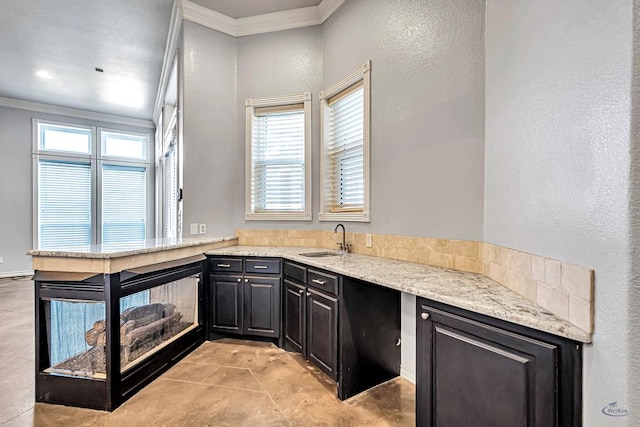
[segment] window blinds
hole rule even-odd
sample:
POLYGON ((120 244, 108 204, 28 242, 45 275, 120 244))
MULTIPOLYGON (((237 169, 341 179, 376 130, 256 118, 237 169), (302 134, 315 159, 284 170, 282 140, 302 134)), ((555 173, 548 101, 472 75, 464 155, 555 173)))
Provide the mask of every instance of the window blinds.
POLYGON ((251 199, 252 212, 282 211, 289 212, 305 212, 305 122, 303 104, 293 106, 271 107, 261 109, 257 107, 252 118, 251 199))
POLYGON ((163 189, 164 238, 177 238, 177 207, 178 199, 177 176, 177 160, 175 143, 172 143, 164 156, 163 189))
POLYGON ((146 193, 146 169, 142 167, 111 165, 103 165, 102 172, 102 243, 142 241, 146 239, 146 206, 147 202, 146 193))
POLYGON ((39 218, 38 245, 40 249, 51 249, 89 247, 92 242, 91 222, 92 214, 91 165, 87 164, 39 160, 39 218))
POLYGON ((364 89, 361 82, 336 95, 336 96, 329 100, 328 143, 326 148, 328 181, 327 185, 330 207, 329 212, 363 212, 364 198, 364 150, 363 143, 364 121, 364 89))

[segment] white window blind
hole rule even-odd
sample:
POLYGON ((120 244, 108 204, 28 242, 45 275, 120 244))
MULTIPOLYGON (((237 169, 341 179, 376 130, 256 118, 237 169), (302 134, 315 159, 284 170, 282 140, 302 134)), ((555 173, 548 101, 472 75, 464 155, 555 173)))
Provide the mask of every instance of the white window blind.
POLYGON ((77 247, 88 247, 92 242, 92 233, 91 229, 92 219, 92 186, 91 165, 87 164, 40 160, 38 182, 39 187, 38 201, 39 215, 38 232, 39 242, 38 247, 44 249, 53 249, 77 247))
POLYGON ((164 157, 163 184, 163 194, 164 238, 177 238, 177 213, 178 205, 177 170, 177 159, 175 143, 172 143, 169 148, 164 157))
POLYGON ((329 206, 329 212, 362 212, 364 205, 364 150, 363 145, 364 123, 364 91, 362 83, 342 92, 329 100, 328 135, 326 148, 328 181, 327 186, 329 206))
POLYGON ((146 239, 146 224, 147 212, 146 169, 141 167, 114 165, 104 165, 102 169, 102 243, 142 241, 146 239))
POLYGON ((296 106, 257 108, 252 119, 251 164, 251 200, 252 212, 305 212, 305 117, 304 108, 301 104, 296 106))

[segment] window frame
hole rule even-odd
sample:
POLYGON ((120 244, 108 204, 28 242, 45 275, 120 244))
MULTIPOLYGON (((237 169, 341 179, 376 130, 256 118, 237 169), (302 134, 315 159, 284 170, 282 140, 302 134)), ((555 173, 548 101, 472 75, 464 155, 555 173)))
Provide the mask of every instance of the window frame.
POLYGON ((33 165, 32 169, 33 185, 33 247, 40 247, 39 227, 40 223, 39 188, 40 161, 55 161, 90 165, 91 171, 91 245, 102 244, 102 169, 104 165, 139 167, 145 169, 146 199, 145 230, 145 239, 153 238, 155 229, 154 204, 154 172, 150 155, 153 151, 151 133, 117 129, 112 127, 104 127, 51 120, 32 118, 32 155, 33 165), (41 148, 40 125, 50 125, 90 130, 91 134, 90 153, 86 154, 57 150, 48 150, 41 148), (145 159, 108 156, 102 155, 102 132, 140 136, 145 138, 145 159))
POLYGON ((312 168, 312 140, 311 117, 311 92, 276 97, 260 98, 246 98, 245 104, 245 220, 271 220, 294 221, 307 221, 312 220, 312 190, 311 186, 312 168), (305 169, 304 176, 305 189, 304 200, 304 211, 287 211, 255 212, 252 206, 252 171, 253 155, 252 151, 253 131, 252 121, 255 115, 255 108, 287 106, 294 104, 303 104, 304 120, 304 165, 305 169))
POLYGON ((370 110, 371 76, 370 78, 371 61, 367 60, 363 65, 353 71, 349 75, 326 90, 320 92, 321 113, 321 124, 320 129, 321 138, 320 178, 321 176, 319 221, 370 222, 370 110), (330 206, 334 205, 335 200, 329 200, 330 195, 327 186, 335 177, 329 176, 329 164, 327 151, 329 132, 328 128, 329 124, 330 108, 329 101, 336 96, 349 90, 362 81, 363 93, 363 177, 363 205, 362 210, 354 211, 349 210, 332 212, 330 206))

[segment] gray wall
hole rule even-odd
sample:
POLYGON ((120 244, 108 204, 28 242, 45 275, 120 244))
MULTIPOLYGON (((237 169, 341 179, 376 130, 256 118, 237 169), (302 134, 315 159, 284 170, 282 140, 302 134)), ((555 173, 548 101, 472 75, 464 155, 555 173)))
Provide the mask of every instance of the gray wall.
POLYGON ((235 38, 184 20, 183 34, 184 104, 183 183, 183 237, 189 237, 189 223, 207 224, 207 236, 233 236, 233 204, 235 189, 234 178, 236 169, 243 166, 236 163, 236 154, 240 147, 235 130, 236 116, 236 42, 235 38))
MULTIPOLYGON (((630 245, 631 263, 629 283, 631 284, 626 304, 629 310, 629 329, 628 334, 629 352, 628 357, 630 368, 627 377, 636 379, 640 378, 640 305, 637 301, 640 301, 640 274, 640 0, 634 0, 634 11, 633 15, 634 39, 633 61, 632 112, 631 147, 630 212, 630 245)), ((637 387, 636 381, 630 381, 629 407, 634 409, 630 416, 632 425, 640 425, 640 394, 637 387)))
POLYGON ((375 0, 348 0, 323 26, 238 38, 238 100, 237 145, 242 148, 237 157, 235 217, 236 227, 257 228, 316 228, 333 229, 334 223, 324 224, 317 221, 319 206, 319 115, 318 92, 336 83, 368 59, 372 59, 371 224, 350 223, 346 228, 356 231, 478 240, 482 238, 483 169, 484 137, 483 93, 484 51, 483 47, 484 2, 467 0, 418 2, 375 0), (313 222, 283 223, 244 221, 244 98, 288 94, 312 90, 313 102, 313 216, 313 222))
POLYGON ((31 157, 32 147, 32 119, 35 115, 27 111, 0 107, 0 176, 0 254, 4 259, 4 263, 0 265, 0 274, 4 273, 26 271, 31 270, 31 260, 25 253, 32 248, 32 161, 31 157))
POLYGON ((311 222, 244 221, 245 208, 245 98, 269 97, 307 92, 312 92, 312 141, 313 151, 312 180, 313 212, 316 217, 319 200, 319 162, 319 105, 318 94, 322 87, 322 31, 320 26, 310 27, 237 38, 237 100, 236 145, 238 149, 235 161, 235 194, 234 213, 235 227, 246 228, 319 228, 311 222))
POLYGON ((0 167, 0 257, 4 257, 4 263, 0 265, 0 276, 18 272, 27 272, 31 270, 31 258, 26 255, 27 251, 33 248, 33 216, 32 197, 33 191, 32 164, 32 119, 35 118, 73 124, 97 126, 114 129, 127 130, 137 132, 150 133, 151 144, 153 148, 153 130, 105 122, 100 122, 71 117, 5 107, 0 107, 0 167))
POLYGON ((632 0, 503 1, 489 0, 487 4, 486 37, 486 132, 484 241, 595 268, 596 275, 595 296, 596 310, 594 343, 585 347, 584 357, 584 421, 587 426, 624 425, 631 420, 606 417, 601 411, 609 403, 617 401, 619 407, 630 409, 630 395, 638 394, 637 381, 628 375, 628 357, 629 318, 626 303, 630 291, 628 221, 631 62, 632 44, 632 0))
POLYGON ((347 0, 323 26, 324 64, 324 87, 330 87, 368 59, 372 60, 371 167, 371 226, 348 225, 349 229, 380 233, 476 240, 482 240, 483 204, 484 110, 483 85, 484 61, 484 0, 441 0, 419 1, 393 0, 347 0))

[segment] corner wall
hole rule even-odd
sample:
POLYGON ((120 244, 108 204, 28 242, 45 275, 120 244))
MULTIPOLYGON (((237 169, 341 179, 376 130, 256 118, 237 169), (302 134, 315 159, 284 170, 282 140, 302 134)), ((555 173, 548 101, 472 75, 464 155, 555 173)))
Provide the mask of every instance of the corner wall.
POLYGON ((184 86, 183 115, 184 119, 183 154, 183 237, 190 237, 189 223, 206 224, 208 236, 233 236, 233 202, 236 189, 234 182, 235 170, 240 166, 235 163, 237 151, 239 147, 235 130, 236 116, 235 104, 236 94, 236 40, 232 37, 184 20, 182 53, 184 86))
POLYGON ((601 410, 614 401, 619 408, 631 410, 629 393, 638 393, 637 386, 628 374, 628 352, 629 313, 624 302, 628 299, 630 262, 628 230, 630 103, 632 36, 632 0, 601 1, 585 0, 507 2, 488 0, 486 16, 486 128, 484 241, 547 256, 566 262, 587 265, 595 269, 595 332, 592 344, 584 347, 583 409, 585 426, 627 425, 627 419, 606 416, 601 410))

